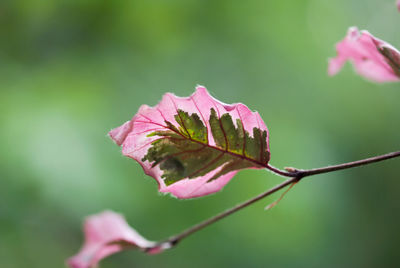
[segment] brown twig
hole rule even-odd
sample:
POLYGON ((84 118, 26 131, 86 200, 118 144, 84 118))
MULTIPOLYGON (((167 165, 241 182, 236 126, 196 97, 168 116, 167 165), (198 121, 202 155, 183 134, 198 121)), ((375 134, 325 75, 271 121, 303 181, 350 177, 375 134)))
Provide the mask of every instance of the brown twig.
MULTIPOLYGON (((158 247, 164 249, 173 247, 184 238, 216 222, 248 206, 280 190, 291 184, 296 183, 305 177, 347 169, 382 161, 400 156, 400 151, 356 161, 314 169, 304 170, 292 168, 286 168, 286 171, 278 169, 268 164, 265 167, 276 174, 290 178, 283 182, 260 194, 248 200, 222 212, 187 229, 182 232, 156 244, 154 248, 158 247)), ((151 247, 147 250, 153 249, 151 247)))

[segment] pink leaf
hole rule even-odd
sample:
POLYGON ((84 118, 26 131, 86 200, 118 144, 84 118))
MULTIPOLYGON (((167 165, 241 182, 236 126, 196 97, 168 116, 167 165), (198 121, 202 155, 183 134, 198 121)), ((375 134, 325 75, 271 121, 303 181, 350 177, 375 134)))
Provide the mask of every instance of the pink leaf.
POLYGON ((400 0, 397 0, 396 3, 398 11, 400 12, 400 0))
POLYGON ((349 60, 353 63, 355 70, 362 76, 368 79, 376 82, 399 81, 400 77, 400 52, 388 43, 374 37, 367 31, 361 31, 361 34, 356 27, 351 27, 348 31, 347 36, 340 42, 336 45, 337 57, 329 60, 328 75, 335 75, 343 66, 346 61, 349 60))
POLYGON ((149 250, 148 253, 153 254, 160 253, 163 249, 155 245, 155 242, 149 241, 143 237, 127 224, 123 216, 117 213, 110 211, 105 211, 95 215, 89 216, 86 220, 84 225, 85 241, 83 246, 78 254, 70 258, 67 262, 71 268, 87 268, 96 266, 101 259, 126 249, 134 249, 149 250))
POLYGON ((132 119, 121 126, 110 131, 109 135, 118 145, 122 145, 122 153, 134 159, 140 163, 146 173, 157 180, 160 192, 169 193, 179 198, 190 198, 202 196, 216 192, 223 188, 241 168, 264 168, 270 158, 267 127, 257 112, 253 112, 244 105, 239 103, 230 105, 222 103, 210 96, 205 87, 198 86, 195 93, 191 97, 182 98, 169 93, 165 94, 160 103, 154 107, 143 105, 132 119))

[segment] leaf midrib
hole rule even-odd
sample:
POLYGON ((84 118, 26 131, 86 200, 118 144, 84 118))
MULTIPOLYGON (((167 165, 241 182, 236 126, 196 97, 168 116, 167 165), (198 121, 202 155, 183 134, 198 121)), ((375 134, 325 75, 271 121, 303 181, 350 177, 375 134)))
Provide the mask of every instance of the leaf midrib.
MULTIPOLYGON (((225 149, 220 148, 209 144, 210 143, 204 143, 200 141, 192 139, 190 135, 188 133, 188 136, 184 136, 182 133, 178 132, 171 128, 155 122, 151 121, 147 122, 142 122, 144 123, 148 123, 157 125, 169 130, 179 135, 185 139, 208 147, 224 153, 226 153, 238 158, 254 163, 262 167, 263 167, 267 168, 268 164, 267 163, 263 163, 254 159, 247 157, 244 155, 238 154, 227 150, 227 148, 225 149)), ((150 120, 148 118, 141 114, 140 115, 142 116, 148 120, 150 120)), ((164 137, 165 138, 163 139, 168 138, 170 137, 164 137)))

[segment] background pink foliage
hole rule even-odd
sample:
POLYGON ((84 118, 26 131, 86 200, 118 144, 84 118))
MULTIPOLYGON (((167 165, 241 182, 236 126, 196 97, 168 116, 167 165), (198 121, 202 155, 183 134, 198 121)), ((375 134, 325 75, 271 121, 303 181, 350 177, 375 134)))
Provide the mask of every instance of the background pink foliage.
POLYGON ((345 38, 336 45, 337 57, 330 59, 329 63, 328 72, 329 75, 334 75, 338 73, 348 59, 353 63, 355 70, 362 76, 372 81, 379 82, 397 81, 400 79, 388 62, 388 59, 380 53, 378 49, 384 48, 388 48, 394 57, 400 57, 400 53, 391 45, 381 40, 376 38, 367 31, 361 31, 361 34, 356 27, 350 27, 345 38))
POLYGON ((126 223, 125 218, 120 214, 110 211, 104 211, 104 212, 94 215, 88 217, 84 224, 85 243, 78 254, 72 257, 67 261, 69 266, 73 268, 87 268, 95 266, 102 259, 110 255, 126 249, 136 249, 134 248, 144 249, 153 248, 149 253, 153 254, 161 252, 163 250, 156 247, 154 249, 155 243, 144 238, 126 223))
MULTIPOLYGON (((151 143, 160 137, 155 136, 149 137, 147 135, 154 131, 164 130, 167 128, 164 121, 168 121, 177 126, 179 126, 174 117, 177 113, 177 109, 182 109, 190 114, 197 113, 208 130, 209 145, 216 146, 211 132, 211 128, 208 121, 211 109, 214 108, 219 116, 225 113, 229 113, 235 123, 237 118, 242 121, 244 129, 250 133, 253 133, 253 128, 259 128, 268 132, 267 127, 257 112, 253 112, 246 106, 240 103, 232 104, 231 105, 223 103, 210 96, 210 95, 204 86, 197 86, 194 94, 189 97, 178 97, 170 93, 166 93, 159 104, 153 108, 146 105, 142 105, 137 113, 132 119, 121 126, 110 131, 109 135, 118 145, 122 145, 122 153, 127 156, 132 158, 139 162, 143 168, 146 174, 151 176, 157 180, 160 192, 169 193, 179 198, 190 198, 202 196, 216 192, 223 188, 233 177, 238 171, 232 171, 210 182, 206 182, 223 167, 218 168, 208 173, 204 176, 192 179, 183 179, 168 186, 167 187, 161 177, 163 171, 157 166, 153 167, 148 161, 142 162, 141 160, 151 146, 151 143)), ((266 150, 269 152, 268 134, 267 137, 267 146, 266 150)))

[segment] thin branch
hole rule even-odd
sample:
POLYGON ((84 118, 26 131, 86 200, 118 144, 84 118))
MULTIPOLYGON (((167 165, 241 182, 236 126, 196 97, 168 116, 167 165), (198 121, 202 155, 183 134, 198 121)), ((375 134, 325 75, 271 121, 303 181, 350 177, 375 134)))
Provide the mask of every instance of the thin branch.
POLYGON ((400 151, 394 152, 357 161, 351 162, 335 165, 319 168, 304 170, 293 168, 284 168, 289 171, 284 171, 267 164, 266 168, 279 175, 287 177, 296 177, 300 176, 303 178, 309 176, 326 173, 361 166, 393 158, 400 156, 400 151))
MULTIPOLYGON (((365 165, 393 158, 400 156, 400 151, 356 161, 342 164, 307 170, 303 170, 292 168, 286 168, 287 171, 280 170, 268 164, 265 167, 275 173, 282 176, 290 177, 291 178, 275 186, 263 193, 244 202, 239 204, 216 215, 187 229, 180 233, 164 241, 159 242, 155 247, 160 247, 165 249, 173 247, 184 238, 216 222, 248 206, 288 186, 301 180, 302 178, 319 174, 332 172, 344 169, 347 169, 365 165)), ((147 249, 151 250, 152 248, 147 249)))
POLYGON ((304 177, 309 176, 336 171, 366 165, 397 157, 399 157, 400 155, 400 151, 396 152, 394 152, 378 156, 365 159, 347 163, 319 168, 307 170, 299 170, 300 174, 304 177))
POLYGON ((277 191, 298 180, 297 178, 291 178, 261 194, 235 206, 221 213, 202 222, 190 228, 175 236, 172 237, 167 241, 174 245, 187 236, 202 229, 207 226, 225 217, 234 213, 239 210, 252 204, 277 191))

